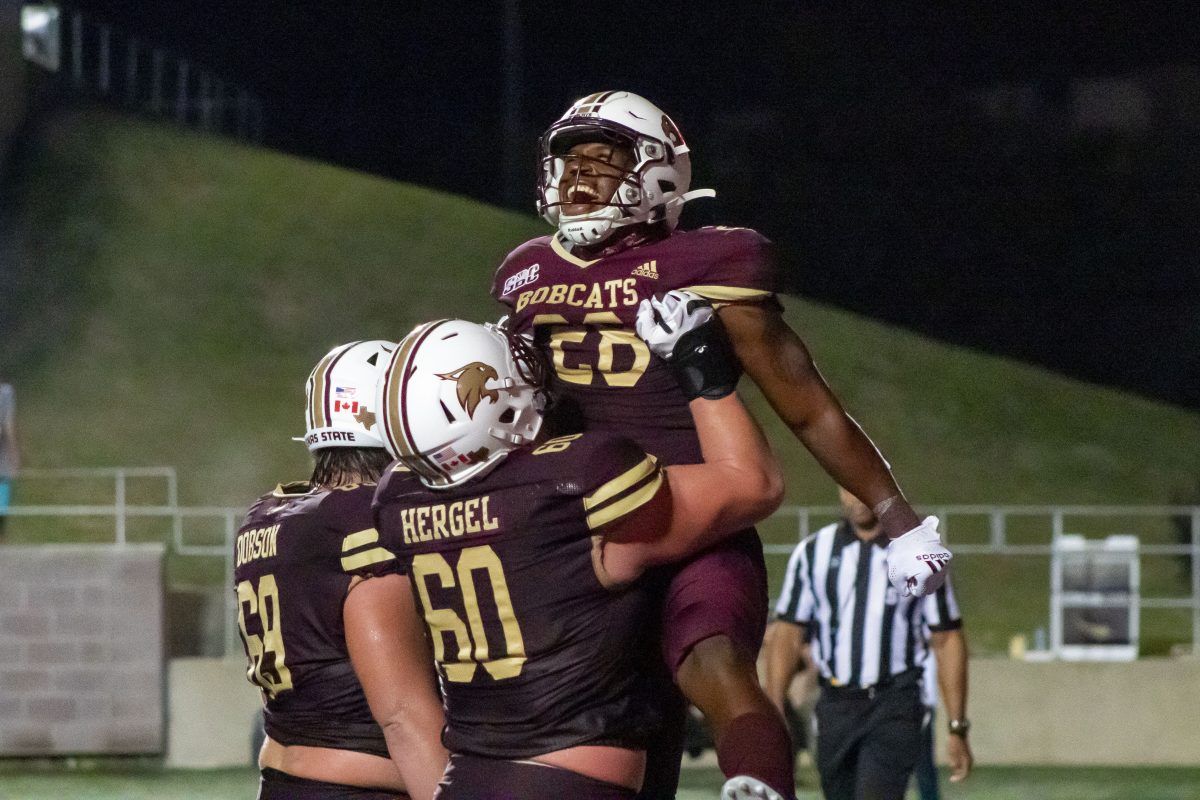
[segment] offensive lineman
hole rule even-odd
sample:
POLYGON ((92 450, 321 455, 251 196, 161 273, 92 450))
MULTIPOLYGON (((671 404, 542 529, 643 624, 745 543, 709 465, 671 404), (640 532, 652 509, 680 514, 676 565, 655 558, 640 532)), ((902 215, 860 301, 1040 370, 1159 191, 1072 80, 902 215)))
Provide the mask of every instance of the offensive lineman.
POLYGON ((247 678, 263 692, 266 739, 259 756, 261 772, 259 800, 391 800, 406 796, 419 800, 430 799, 447 757, 438 740, 443 717, 428 665, 429 653, 410 593, 398 576, 364 579, 363 575, 393 557, 378 547, 370 506, 379 476, 391 461, 377 435, 373 411, 377 375, 395 347, 390 342, 368 341, 337 346, 320 361, 306 382, 306 442, 316 461, 309 481, 282 485, 259 499, 250 509, 236 539, 234 580, 240 631, 249 662, 247 678), (409 698, 403 709, 381 709, 387 732, 373 719, 362 688, 352 669, 349 652, 364 642, 387 653, 389 679, 408 685, 409 698), (404 758, 389 760, 389 745, 404 758), (383 625, 391 626, 392 636, 379 635, 383 625))
MULTIPOLYGON (((647 566, 683 557, 770 514, 781 500, 782 478, 763 435, 735 395, 736 363, 707 303, 684 304, 675 298, 658 306, 667 321, 650 335, 681 373, 705 456, 703 464, 663 468, 632 441, 609 434, 585 432, 537 443, 542 416, 540 361, 524 341, 495 327, 445 319, 419 326, 400 344, 380 385, 383 441, 409 471, 387 473, 376 494, 376 521, 385 547, 394 549, 418 596, 431 634, 445 701, 447 723, 443 739, 452 754, 438 800, 482 800, 486 798, 631 800, 642 782, 646 741, 656 721, 643 673, 637 671, 633 644, 653 606, 640 574, 647 566)), ((368 696, 389 690, 363 677, 368 696)))
MULTIPOLYGON (((656 106, 631 92, 597 92, 578 101, 542 135, 538 211, 558 232, 526 242, 508 256, 495 274, 491 294, 511 310, 510 324, 516 333, 532 333, 554 366, 553 392, 558 401, 546 420, 555 433, 603 431, 626 434, 666 465, 698 463, 701 454, 685 400, 661 360, 634 336, 634 317, 640 301, 672 289, 687 289, 716 304, 740 362, 783 420, 835 480, 872 506, 890 540, 889 573, 899 592, 925 594, 938 589, 951 554, 941 545, 934 517, 921 522, 901 493, 885 460, 826 385, 804 344, 782 318, 767 241, 751 229, 713 227, 675 231, 683 203, 714 192, 691 190, 689 150, 674 122, 656 106)), ((668 573, 662 608, 662 655, 677 684, 713 727, 719 763, 726 776, 749 773, 785 798, 794 795, 791 749, 785 725, 759 686, 755 666, 768 614, 765 565, 757 533, 750 528, 668 573)), ((649 768, 643 798, 672 798, 678 781, 679 747, 649 768)))

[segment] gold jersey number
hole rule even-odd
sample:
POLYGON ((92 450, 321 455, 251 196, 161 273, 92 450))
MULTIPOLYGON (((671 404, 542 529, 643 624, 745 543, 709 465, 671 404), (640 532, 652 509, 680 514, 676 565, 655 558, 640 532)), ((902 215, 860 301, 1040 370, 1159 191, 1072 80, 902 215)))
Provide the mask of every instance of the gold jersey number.
POLYGON ((592 385, 598 371, 607 387, 626 388, 634 386, 645 372, 651 360, 648 346, 634 332, 626 327, 613 311, 588 313, 584 318, 582 327, 568 327, 568 320, 560 314, 537 314, 532 321, 533 326, 550 325, 549 346, 556 374, 564 381, 581 385, 592 385), (596 352, 591 365, 582 362, 575 366, 567 366, 564 344, 587 345, 593 338, 596 343, 596 352), (629 348, 632 353, 632 364, 626 369, 618 371, 614 369, 618 348, 629 348))
POLYGON ((293 688, 290 671, 286 665, 286 656, 281 627, 281 614, 278 588, 274 575, 268 574, 261 577, 256 591, 251 581, 245 580, 238 583, 236 589, 239 605, 238 619, 240 632, 249 660, 247 679, 259 687, 271 698, 293 688), (262 636, 248 632, 247 618, 259 617, 262 636))
POLYGON ((526 660, 525 646, 512 603, 502 564, 491 546, 484 545, 462 549, 455 569, 441 554, 428 553, 415 556, 412 563, 412 572, 433 641, 435 659, 442 668, 446 679, 452 682, 471 682, 480 664, 495 681, 519 676, 526 660), (476 573, 483 573, 489 582, 494 599, 504 640, 504 655, 498 659, 492 657, 476 590, 476 573), (432 578, 442 590, 458 588, 467 622, 455 609, 434 607, 430 597, 429 582, 432 578), (451 652, 447 654, 447 636, 452 642, 451 652))

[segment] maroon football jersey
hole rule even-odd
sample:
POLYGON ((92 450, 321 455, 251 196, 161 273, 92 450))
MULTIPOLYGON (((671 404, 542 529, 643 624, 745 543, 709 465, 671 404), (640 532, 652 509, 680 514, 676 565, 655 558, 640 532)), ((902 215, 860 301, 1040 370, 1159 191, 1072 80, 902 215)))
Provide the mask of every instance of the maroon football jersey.
POLYGON ((640 300, 675 289, 688 289, 720 305, 732 302, 774 302, 774 270, 767 239, 746 228, 706 227, 691 231, 679 231, 590 261, 573 255, 559 235, 536 238, 515 249, 497 270, 491 294, 511 309, 511 322, 517 332, 532 332, 554 367, 556 403, 546 420, 554 432, 605 430, 625 434, 666 463, 698 463, 702 457, 685 396, 665 364, 635 334, 636 313, 640 300))
POLYGON ((657 461, 628 439, 599 434, 576 434, 513 452, 489 474, 456 487, 432 490, 400 473, 388 473, 376 493, 376 521, 384 546, 397 554, 430 630, 446 711, 445 743, 450 751, 504 759, 525 758, 589 742, 644 747, 646 734, 656 720, 642 671, 636 669, 638 635, 647 618, 647 594, 640 582, 618 590, 604 588, 596 577, 592 557, 594 531, 610 522, 650 511, 646 505, 666 483, 657 461))
POLYGON ((383 734, 372 718, 363 691, 349 662, 341 609, 354 573, 396 563, 392 554, 380 548, 370 509, 376 484, 351 485, 332 490, 312 491, 306 482, 284 485, 259 499, 250 509, 235 539, 234 589, 239 605, 238 622, 249 665, 246 677, 263 691, 266 733, 281 743, 337 748, 388 756, 383 734))

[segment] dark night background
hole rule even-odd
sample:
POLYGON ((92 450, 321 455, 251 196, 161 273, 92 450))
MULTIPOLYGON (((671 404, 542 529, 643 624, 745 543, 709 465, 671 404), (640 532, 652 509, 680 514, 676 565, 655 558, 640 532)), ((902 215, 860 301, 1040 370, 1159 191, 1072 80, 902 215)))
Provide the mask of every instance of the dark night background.
POLYGON ((1077 4, 1024 0, 951 10, 916 4, 714 3, 553 3, 511 0, 506 6, 519 25, 505 27, 506 3, 372 3, 82 0, 74 5, 256 91, 265 104, 265 145, 532 211, 537 136, 577 95, 621 87, 646 95, 673 116, 694 150, 695 186, 716 187, 719 199, 690 206, 684 223, 752 225, 779 242, 788 289, 954 342, 1043 364, 1069 374, 1200 408, 1200 240, 1200 41, 1195 4, 1180 2, 1077 4))

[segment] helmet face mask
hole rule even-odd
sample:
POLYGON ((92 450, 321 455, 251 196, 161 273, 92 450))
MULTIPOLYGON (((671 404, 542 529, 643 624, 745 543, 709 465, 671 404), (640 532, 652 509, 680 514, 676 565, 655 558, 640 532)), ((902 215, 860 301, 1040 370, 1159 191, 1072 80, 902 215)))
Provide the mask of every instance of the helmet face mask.
MULTIPOLYGON (((688 192, 691 176, 689 150, 673 121, 646 99, 626 92, 596 93, 578 101, 544 133, 540 143, 539 213, 570 241, 586 246, 601 242, 620 226, 665 222, 670 229, 676 226, 683 203, 695 197, 714 194, 709 190, 688 192), (572 194, 581 170, 576 169, 576 181, 564 188, 563 181, 572 162, 582 158, 571 150, 581 144, 597 142, 625 148, 633 157, 633 165, 622 172, 621 179, 611 196, 590 203, 598 208, 579 215, 565 214, 565 207, 573 204, 572 194)), ((609 163, 603 166, 611 171, 617 167, 609 163)))
POLYGON ((391 341, 373 340, 347 343, 334 348, 319 361, 306 382, 306 434, 298 440, 305 442, 311 452, 330 447, 384 448, 377 426, 376 384, 395 346, 391 341))
POLYGON ((417 327, 400 343, 387 365, 377 391, 383 419, 381 430, 385 448, 412 470, 427 487, 449 488, 489 472, 511 451, 533 441, 540 429, 544 404, 541 367, 536 360, 527 363, 528 353, 512 344, 506 331, 493 325, 479 325, 460 320, 438 320, 417 327))

